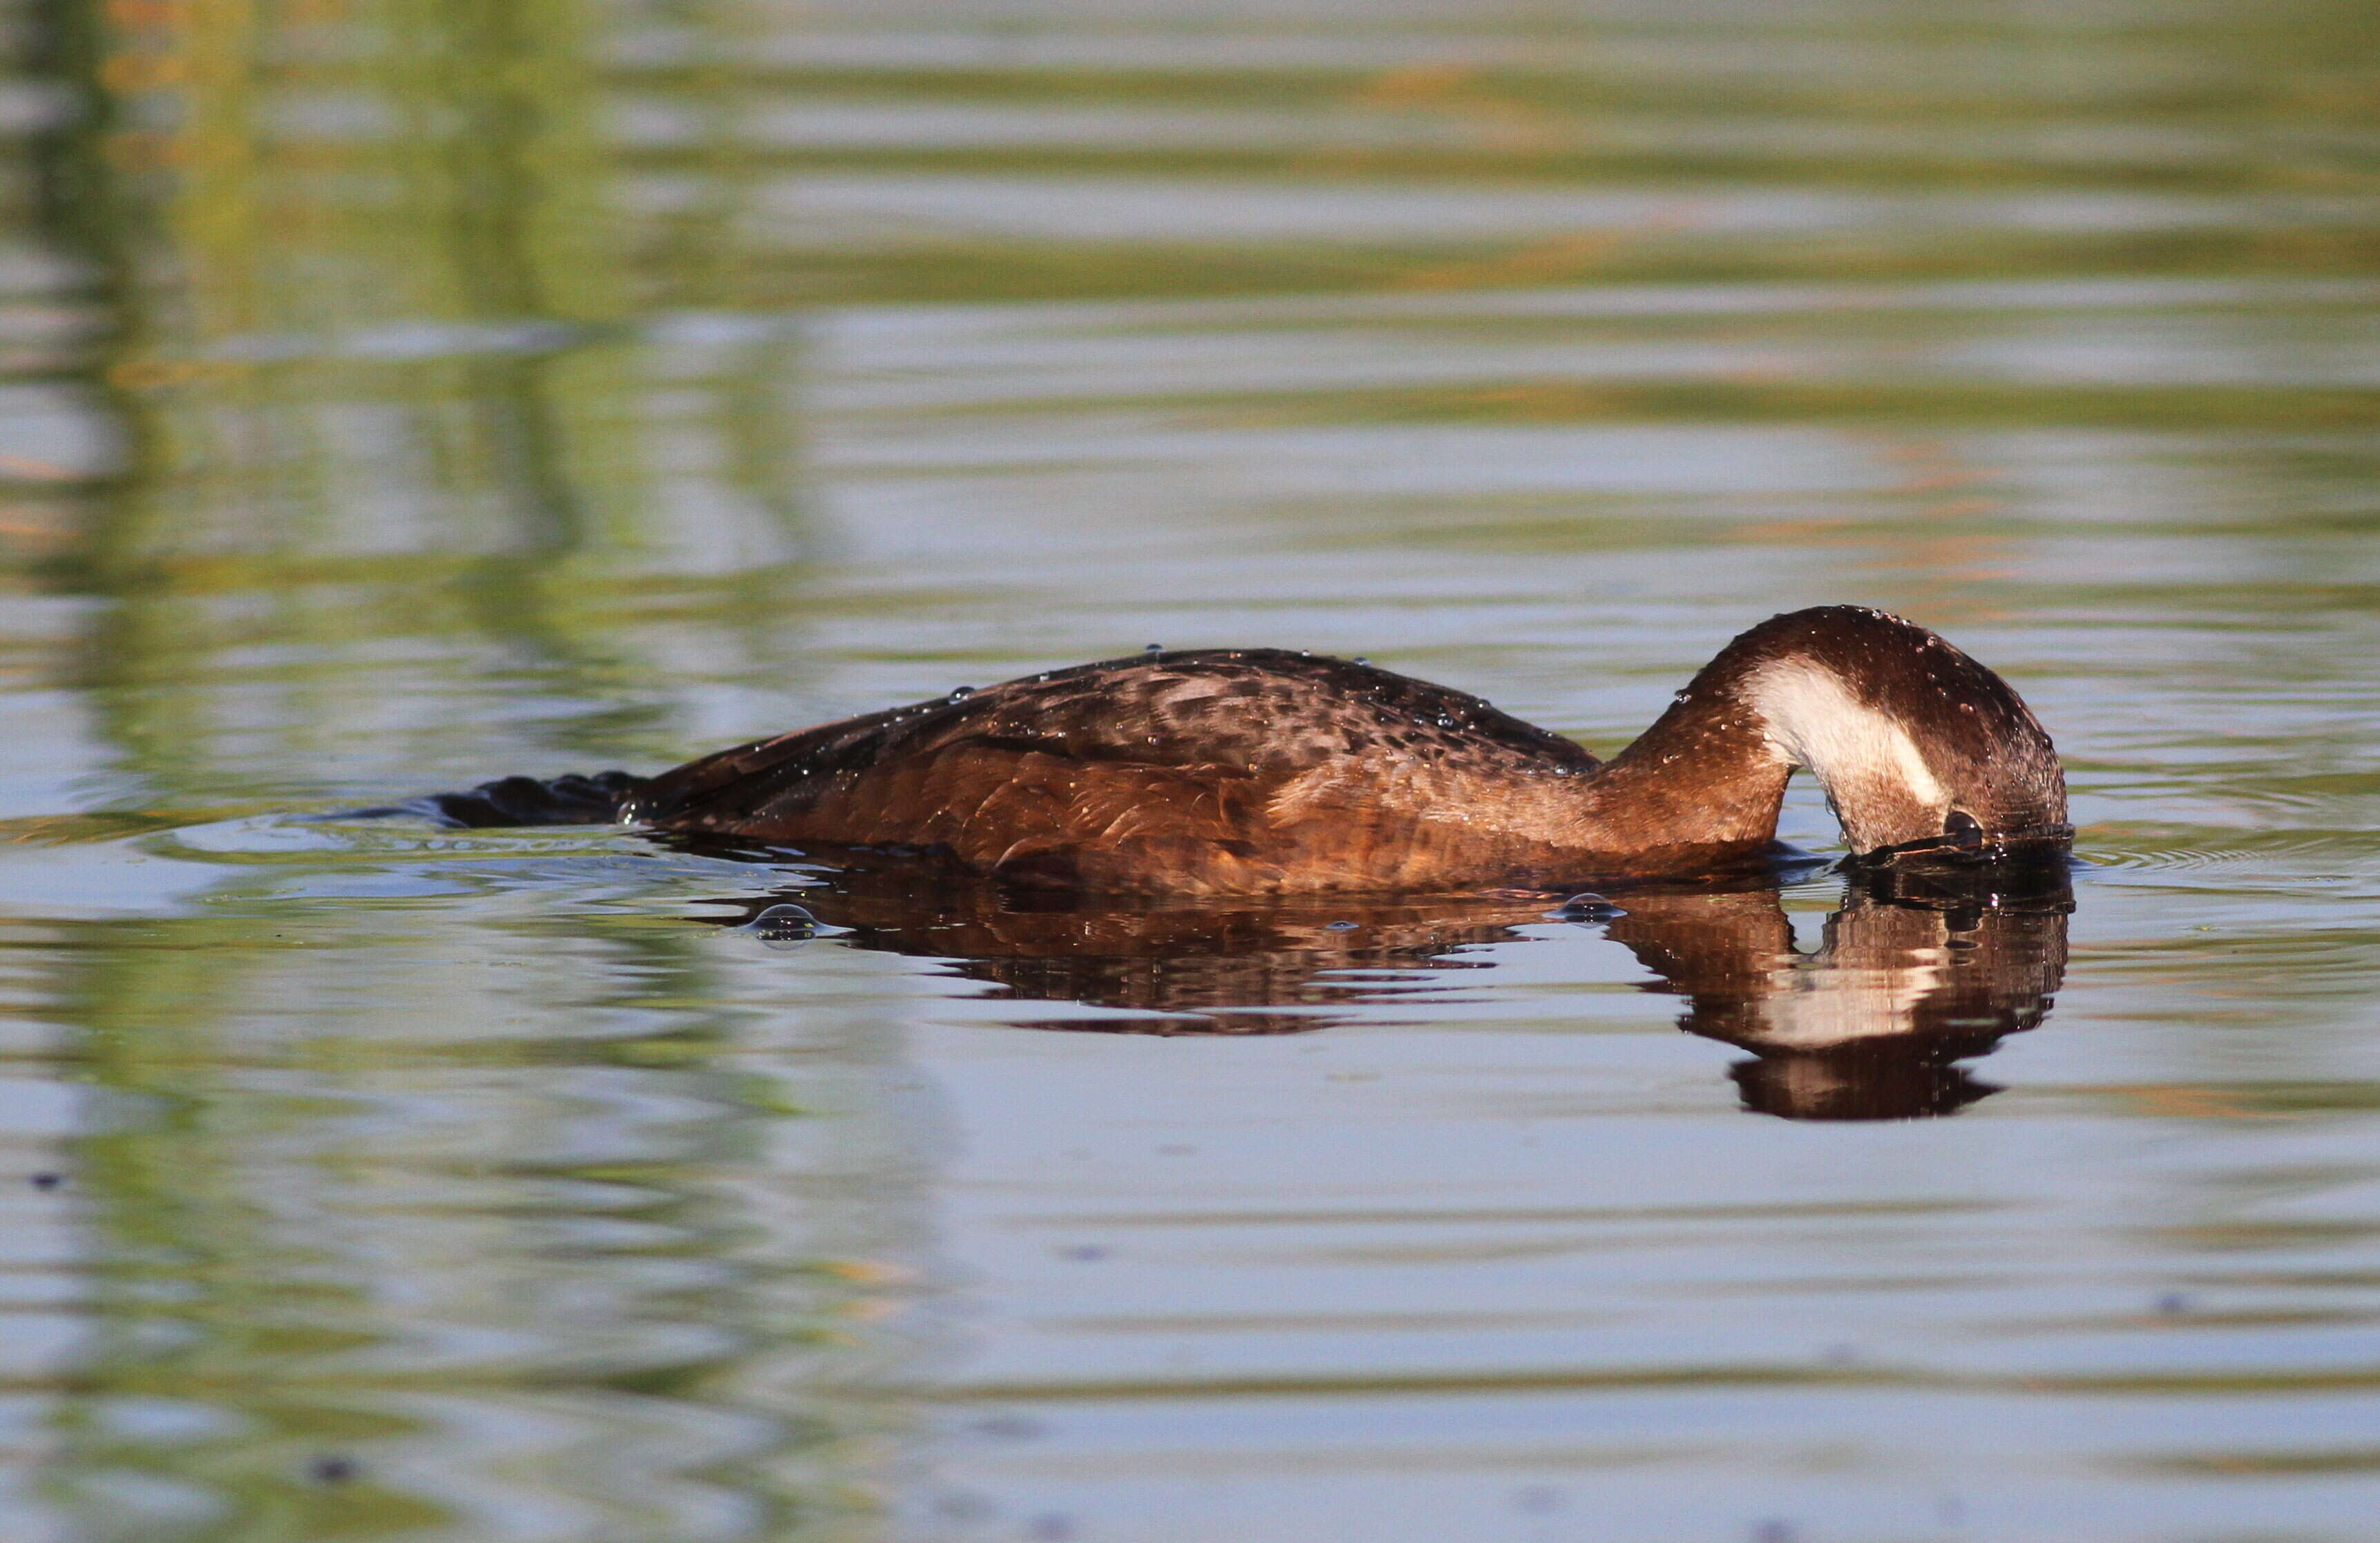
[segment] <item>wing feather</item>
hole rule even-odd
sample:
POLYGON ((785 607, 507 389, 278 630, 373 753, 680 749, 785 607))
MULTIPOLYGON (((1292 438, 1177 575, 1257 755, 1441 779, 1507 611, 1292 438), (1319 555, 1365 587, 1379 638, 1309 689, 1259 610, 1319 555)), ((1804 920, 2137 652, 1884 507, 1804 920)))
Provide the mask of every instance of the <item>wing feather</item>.
POLYGON ((795 732, 721 751, 654 778, 626 811, 631 818, 671 828, 715 831, 796 843, 942 844, 977 868, 1113 866, 1125 847, 1196 853, 1211 866, 1272 845, 1288 826, 1378 810, 1394 784, 1409 797, 1463 768, 1585 771, 1596 759, 1577 745, 1504 714, 1478 699, 1363 665, 1271 650, 1160 654, 1089 665, 795 732))

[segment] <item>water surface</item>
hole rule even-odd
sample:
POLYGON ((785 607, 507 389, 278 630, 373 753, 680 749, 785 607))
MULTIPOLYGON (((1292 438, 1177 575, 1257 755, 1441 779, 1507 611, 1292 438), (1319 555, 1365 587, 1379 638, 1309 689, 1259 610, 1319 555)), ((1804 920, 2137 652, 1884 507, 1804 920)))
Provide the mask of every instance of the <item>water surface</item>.
MULTIPOLYGON (((2355 1539, 2380 1512, 2380 91, 2363 5, 1733 6, 782 4, 768 0, 11 5, 0 101, 0 1532, 14 1539, 2355 1539), (472 831, 326 816, 503 773, 657 768, 741 737, 1143 647, 1263 643, 1371 657, 1611 750, 1732 633, 1779 609, 1875 603, 1936 626, 2018 682, 2066 754, 2087 866, 2066 888, 1883 894, 1820 869, 1769 889, 1528 901, 1064 908, 581 830, 472 831)), ((1825 850, 1830 821, 1797 791, 1785 834, 1825 850)))

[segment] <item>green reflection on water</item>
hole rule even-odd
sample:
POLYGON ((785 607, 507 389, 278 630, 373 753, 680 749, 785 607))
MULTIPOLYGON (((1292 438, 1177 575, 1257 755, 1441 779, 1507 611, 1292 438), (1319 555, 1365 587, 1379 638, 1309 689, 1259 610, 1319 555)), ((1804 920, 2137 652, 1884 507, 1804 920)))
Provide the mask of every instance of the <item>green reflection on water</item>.
POLYGON ((869 1131, 868 1046, 817 1043, 839 1065, 804 1082, 735 1053, 750 1034, 682 925, 640 917, 492 920, 500 947, 366 905, 294 906, 227 885, 200 917, 79 927, 67 945, 77 970, 62 1010, 82 1027, 79 1064, 117 1113, 79 1144, 77 1173, 103 1239, 87 1306, 95 1330, 56 1417, 67 1442, 53 1480, 102 1536, 394 1536, 441 1524, 472 1535, 488 1506, 560 1506, 656 1536, 706 1536, 698 1518, 725 1502, 771 1537, 843 1536, 872 1509, 876 1414, 832 1388, 902 1344, 868 1328, 905 1277, 865 1262, 907 1247, 898 1172, 869 1131), (828 1173, 794 1215, 754 1214, 776 1126, 824 1105, 866 1189, 843 1194, 828 1173))

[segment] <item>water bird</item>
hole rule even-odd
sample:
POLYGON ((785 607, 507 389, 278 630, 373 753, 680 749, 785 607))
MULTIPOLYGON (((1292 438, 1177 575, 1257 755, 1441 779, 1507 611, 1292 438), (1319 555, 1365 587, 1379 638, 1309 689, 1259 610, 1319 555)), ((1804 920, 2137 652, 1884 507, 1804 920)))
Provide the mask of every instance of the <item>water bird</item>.
POLYGON ((2005 680, 1927 628, 1873 609, 1828 605, 1778 615, 1742 633, 1695 675, 1648 730, 1609 760, 1471 695, 1354 662, 1280 650, 1157 650, 977 688, 728 747, 647 779, 616 772, 541 782, 519 776, 423 801, 441 819, 465 825, 625 821, 684 835, 796 847, 810 855, 929 859, 1023 888, 1183 896, 1559 889, 1609 876, 1685 876, 1751 870, 1775 859, 1780 800, 1796 768, 1816 776, 1856 862, 1974 861, 2070 844, 2063 774, 2048 735, 2005 680))

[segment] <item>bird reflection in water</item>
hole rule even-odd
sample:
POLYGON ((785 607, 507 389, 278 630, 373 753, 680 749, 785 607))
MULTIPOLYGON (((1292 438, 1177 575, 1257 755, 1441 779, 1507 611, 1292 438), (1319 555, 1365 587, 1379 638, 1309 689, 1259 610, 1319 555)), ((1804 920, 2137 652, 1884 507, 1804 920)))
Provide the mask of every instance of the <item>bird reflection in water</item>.
POLYGON ((1799 1120, 1886 1120, 1946 1115, 1998 1089, 1957 1064, 2043 1021, 2064 973, 2070 881, 2063 862, 1850 872, 1815 952, 1800 952, 1776 885, 1726 889, 1639 886, 1561 903, 1547 895, 1123 902, 1016 891, 892 869, 835 872, 815 885, 732 900, 721 924, 749 927, 762 942, 784 947, 832 928, 843 945, 941 959, 957 976, 995 984, 1004 995, 1121 1009, 1132 1016, 1047 1021, 1034 1026, 1079 1031, 1228 1034, 1294 1033, 1362 1020, 1365 1005, 1457 988, 1459 972, 1493 969, 1493 960, 1465 955, 1475 945, 1544 939, 1550 925, 1592 925, 1626 948, 1657 978, 1643 989, 1684 997, 1682 1028, 1752 1052, 1730 1069, 1747 1110, 1799 1120))
POLYGON ((1777 891, 1628 896, 1626 912, 1606 925, 1660 980, 1647 988, 1686 997, 1681 1027, 1753 1052, 1730 1069, 1746 1109, 1796 1120, 1885 1120, 1945 1115, 1998 1090, 1956 1063, 1990 1053, 2005 1036, 2040 1024, 2064 973, 2071 885, 2062 863, 2037 868, 1994 865, 1969 870, 1885 871, 1852 875, 1813 954, 1799 953, 1777 891))

